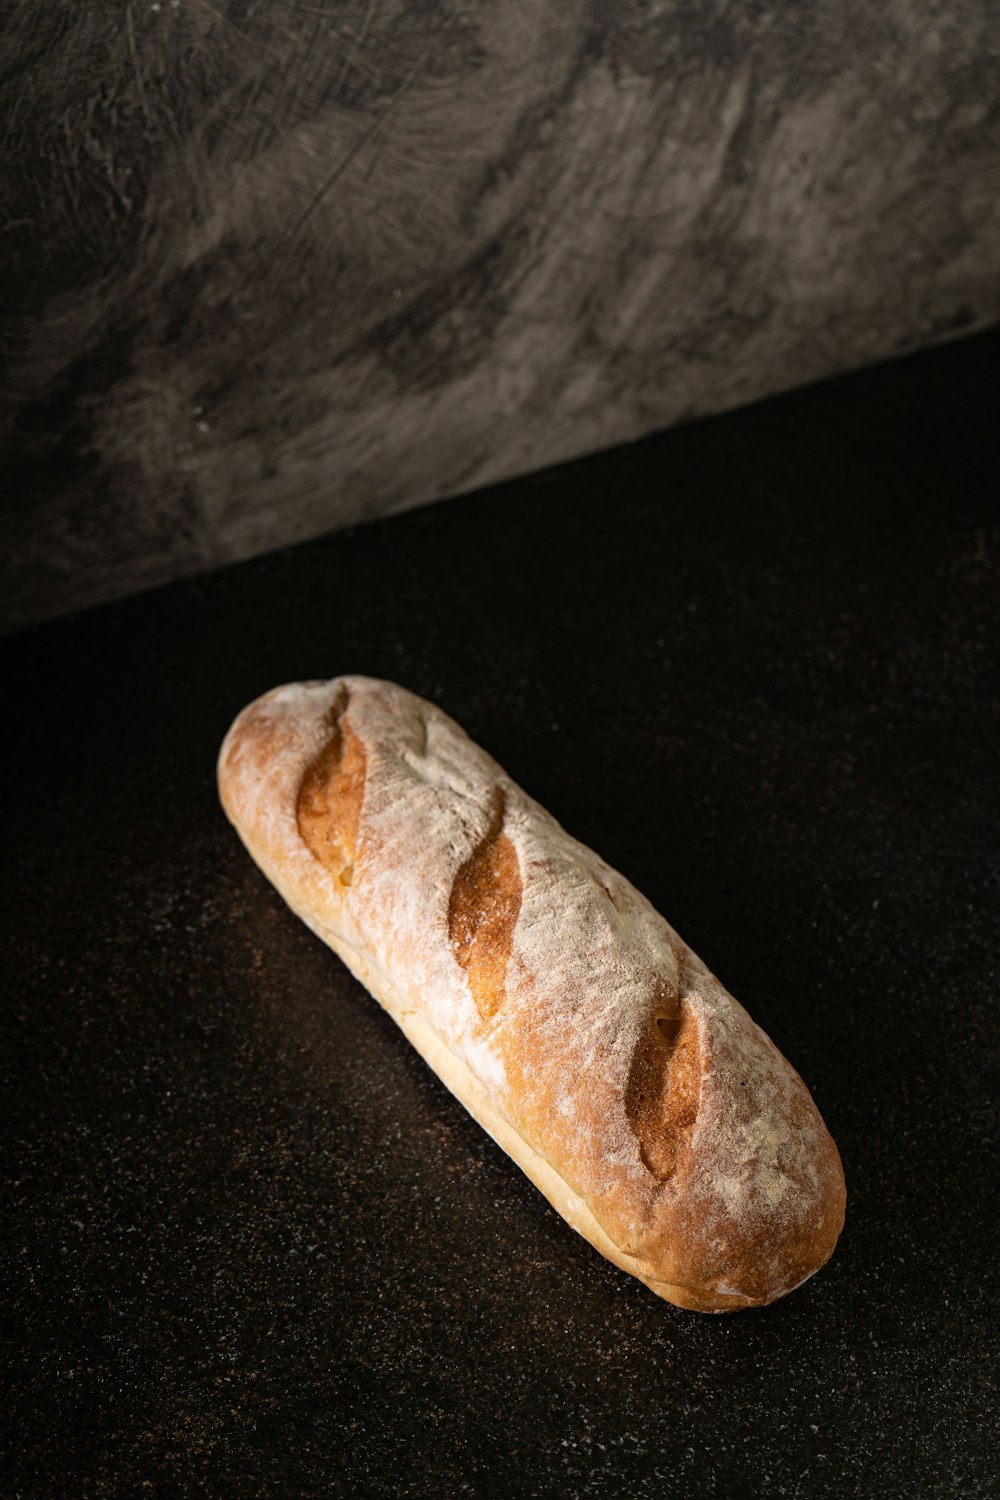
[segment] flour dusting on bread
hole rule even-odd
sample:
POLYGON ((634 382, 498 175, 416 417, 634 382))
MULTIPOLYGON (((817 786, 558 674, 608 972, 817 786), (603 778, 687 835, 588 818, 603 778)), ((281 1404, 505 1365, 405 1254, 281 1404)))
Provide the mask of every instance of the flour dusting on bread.
POLYGON ((534 802, 442 711, 398 687, 361 676, 280 688, 243 711, 220 754, 220 788, 225 806, 249 848, 295 910, 341 955, 401 1024, 433 1033, 435 1065, 460 1098, 466 1071, 477 1100, 475 1112, 575 1226, 610 1256, 671 1300, 712 1310, 771 1301, 811 1275, 832 1251, 844 1214, 840 1160, 805 1086, 780 1053, 643 896, 534 802))

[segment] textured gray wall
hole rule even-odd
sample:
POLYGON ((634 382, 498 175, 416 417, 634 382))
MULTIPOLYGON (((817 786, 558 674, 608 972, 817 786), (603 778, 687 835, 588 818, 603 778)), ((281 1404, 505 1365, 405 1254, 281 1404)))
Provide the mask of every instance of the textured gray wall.
POLYGON ((0 42, 4 396, 4 625, 42 617, 444 494, 456 493, 1000 318, 1000 8, 991 0, 605 0, 307 0, 110 0, 82 5, 36 0, 13 9, 0 42))

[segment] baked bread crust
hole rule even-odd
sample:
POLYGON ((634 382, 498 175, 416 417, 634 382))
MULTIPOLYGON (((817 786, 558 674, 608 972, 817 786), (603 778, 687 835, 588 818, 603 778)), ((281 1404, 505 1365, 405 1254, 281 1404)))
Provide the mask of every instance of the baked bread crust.
POLYGON ((827 1262, 844 1222, 845 1188, 839 1155, 802 1080, 756 1024, 642 895, 589 849, 573 839, 443 712, 396 685, 358 676, 278 687, 240 713, 221 748, 218 771, 221 802, 252 856, 292 908, 377 998, 453 1093, 533 1181, 562 1216, 609 1259, 676 1305, 714 1313, 769 1303, 795 1288, 827 1262))

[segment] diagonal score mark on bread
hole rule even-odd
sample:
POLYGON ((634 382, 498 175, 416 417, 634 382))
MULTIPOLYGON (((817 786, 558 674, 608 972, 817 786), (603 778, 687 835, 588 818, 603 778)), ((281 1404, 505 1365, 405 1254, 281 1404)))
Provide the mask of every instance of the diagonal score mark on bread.
POLYGON ((291 906, 377 998, 440 1078, 569 1222, 605 1256, 677 1305, 713 1312, 760 1305, 782 1296, 813 1274, 831 1255, 844 1220, 844 1189, 839 1157, 803 1082, 767 1037, 648 901, 592 851, 575 840, 439 709, 390 683, 351 677, 275 689, 238 715, 219 754, 219 788, 224 807, 250 852, 291 906))
POLYGON ((650 1020, 652 1031, 635 1053, 625 1088, 625 1111, 639 1146, 640 1158, 657 1182, 666 1182, 676 1171, 680 1154, 689 1144, 698 1113, 703 1065, 696 1018, 691 1010, 685 1008, 674 987, 661 986, 655 997, 650 1020))
POLYGON ((467 973, 470 989, 482 1020, 489 1022, 502 1006, 506 995, 506 969, 513 947, 514 933, 521 905, 522 885, 517 854, 511 839, 503 832, 505 797, 500 787, 493 787, 493 808, 485 836, 459 869, 451 889, 448 913, 448 937, 458 962, 467 973))
POLYGON ((296 820, 303 840, 321 862, 334 873, 342 886, 350 886, 353 882, 359 827, 366 775, 366 758, 361 742, 353 732, 347 718, 348 694, 345 690, 326 716, 329 740, 310 765, 303 778, 296 805, 296 820))

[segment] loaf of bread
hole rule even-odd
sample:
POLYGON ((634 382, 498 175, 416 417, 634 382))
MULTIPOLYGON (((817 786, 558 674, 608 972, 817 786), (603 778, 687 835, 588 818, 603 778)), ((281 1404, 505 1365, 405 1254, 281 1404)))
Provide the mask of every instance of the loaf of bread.
POLYGON ((291 907, 374 995, 456 1097, 530 1178, 561 1215, 611 1261, 678 1306, 716 1313, 769 1303, 798 1286, 826 1262, 842 1229, 846 1191, 838 1152, 804 1084, 778 1050, 645 898, 589 849, 574 840, 445 714, 397 685, 358 676, 278 687, 240 713, 221 748, 218 772, 222 804, 252 856, 291 907))

